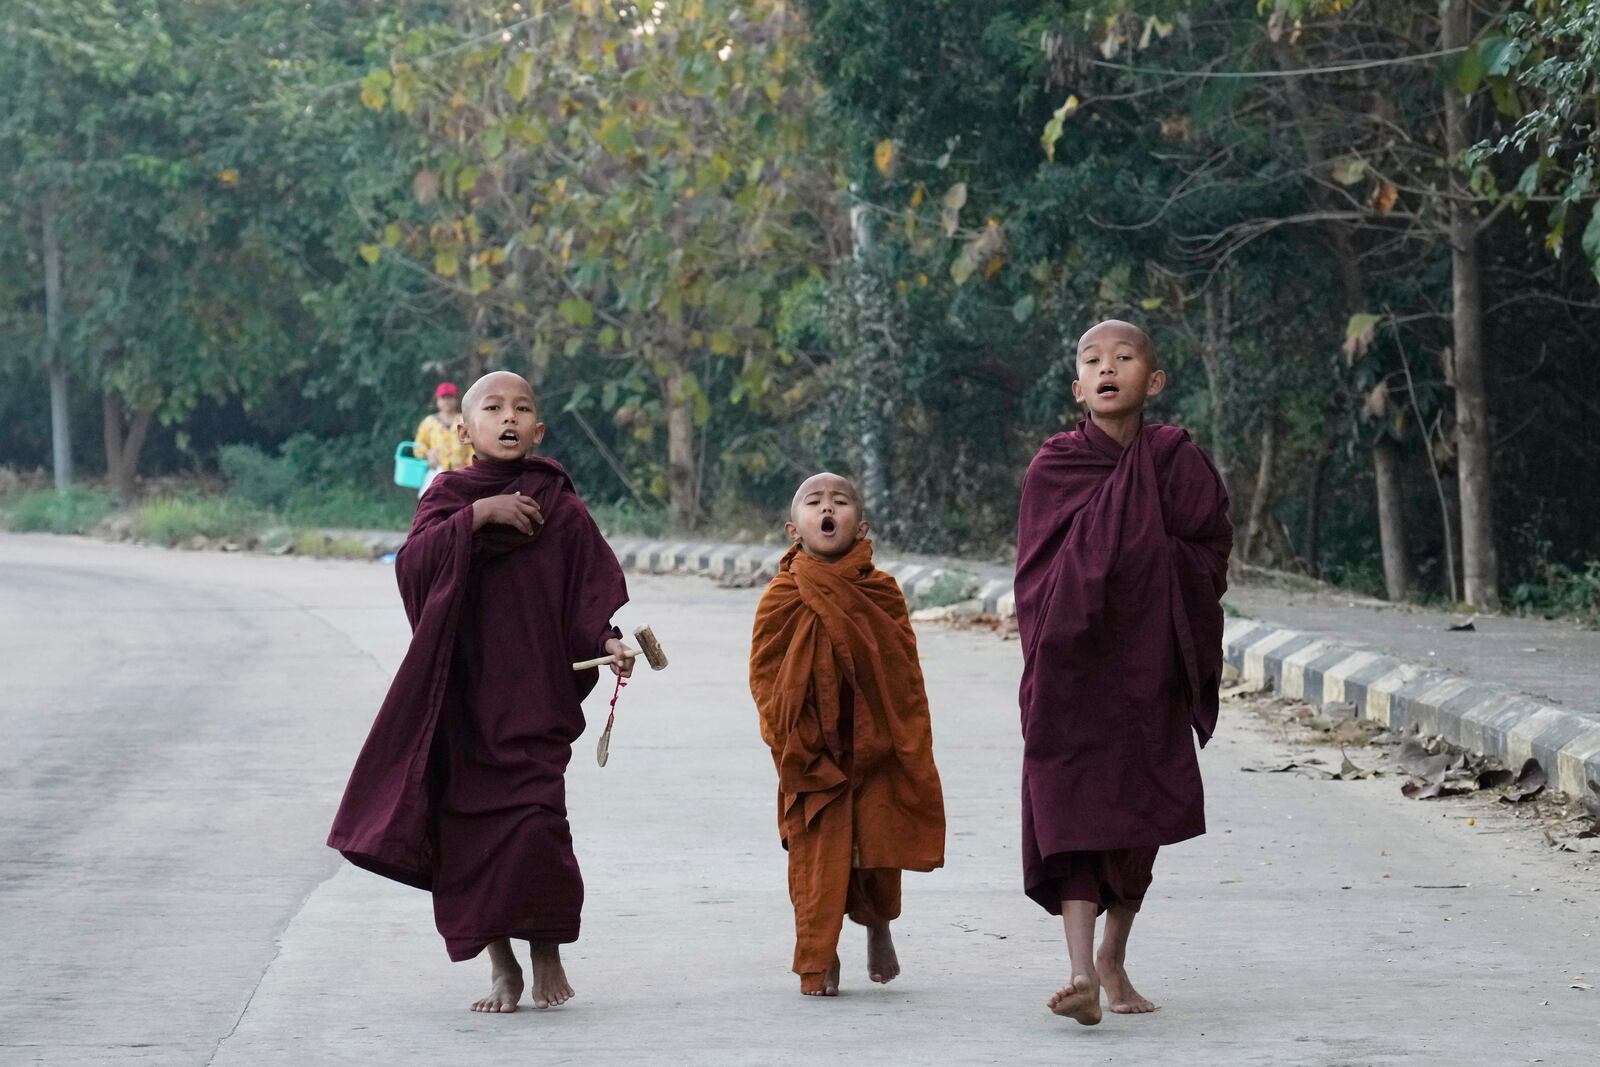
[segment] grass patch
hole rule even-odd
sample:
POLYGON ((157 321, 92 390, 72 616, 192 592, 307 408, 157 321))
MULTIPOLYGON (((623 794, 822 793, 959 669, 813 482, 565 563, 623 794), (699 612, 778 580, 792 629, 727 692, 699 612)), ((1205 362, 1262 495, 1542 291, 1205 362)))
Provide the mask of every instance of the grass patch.
POLYGON ((336 485, 319 494, 302 490, 292 494, 280 512, 285 521, 294 526, 304 526, 403 531, 409 528, 416 510, 417 498, 413 492, 397 489, 371 491, 348 485, 336 485))
POLYGON ((74 487, 60 491, 52 489, 23 492, 5 504, 4 527, 17 532, 42 532, 58 534, 85 534, 117 508, 116 498, 108 492, 88 487, 74 487))
POLYGON ((330 536, 315 530, 300 530, 295 534, 292 550, 294 554, 308 557, 370 560, 373 556, 373 551, 368 545, 354 538, 330 536))
POLYGON ((170 546, 186 543, 198 537, 214 540, 245 541, 251 539, 268 520, 268 516, 255 507, 232 498, 195 495, 152 500, 144 504, 136 514, 134 529, 137 536, 150 542, 170 546))

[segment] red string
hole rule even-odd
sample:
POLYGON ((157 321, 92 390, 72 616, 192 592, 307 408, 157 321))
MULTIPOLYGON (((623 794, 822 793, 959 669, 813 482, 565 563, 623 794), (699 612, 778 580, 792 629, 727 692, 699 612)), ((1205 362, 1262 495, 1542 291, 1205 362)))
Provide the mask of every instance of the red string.
POLYGON ((614 722, 615 709, 620 695, 620 690, 626 686, 627 681, 623 676, 618 675, 615 689, 610 702, 610 712, 606 729, 609 730, 614 722))

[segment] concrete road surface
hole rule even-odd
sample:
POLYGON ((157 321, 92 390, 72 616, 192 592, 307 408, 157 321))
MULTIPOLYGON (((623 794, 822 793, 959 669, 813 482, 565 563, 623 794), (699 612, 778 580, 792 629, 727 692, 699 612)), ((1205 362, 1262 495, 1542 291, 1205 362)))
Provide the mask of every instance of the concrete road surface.
POLYGON ((565 953, 578 998, 559 1010, 484 1017, 465 1010, 486 988, 487 962, 448 963, 423 895, 345 865, 322 843, 346 774, 408 637, 390 569, 381 565, 170 552, 70 539, 0 537, 0 1064, 288 1065, 641 1063, 1592 1064, 1600 1051, 1600 989, 1600 958, 1600 876, 1524 831, 1467 823, 1460 808, 1402 800, 1394 779, 1341 783, 1239 771, 1286 751, 1246 715, 1229 714, 1204 757, 1212 833, 1164 852, 1134 939, 1133 978, 1164 1009, 1086 1029, 1048 1014, 1043 1001, 1067 977, 1059 926, 1020 893, 1016 643, 932 628, 920 632, 951 826, 946 870, 906 878, 906 916, 895 928, 905 975, 887 988, 866 982, 863 931, 846 925, 844 996, 803 1000, 788 967, 792 931, 774 815, 774 775, 747 695, 745 656, 756 591, 723 590, 699 580, 634 578, 624 625, 652 622, 673 659, 668 673, 642 676, 624 695, 608 768, 594 766, 594 728, 580 740, 569 778, 572 824, 588 888, 583 940, 565 953))

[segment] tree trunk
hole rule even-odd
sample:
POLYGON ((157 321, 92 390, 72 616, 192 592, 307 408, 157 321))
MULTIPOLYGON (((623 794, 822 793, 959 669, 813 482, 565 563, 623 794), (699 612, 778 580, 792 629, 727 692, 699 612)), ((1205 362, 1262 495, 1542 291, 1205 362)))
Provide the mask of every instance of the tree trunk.
POLYGON ((58 490, 66 489, 73 481, 68 386, 68 378, 60 349, 62 302, 60 247, 57 234, 54 203, 47 201, 43 209, 42 228, 42 249, 46 310, 46 362, 49 380, 54 484, 58 490))
POLYGON ((1389 600, 1396 602, 1404 600, 1409 592, 1411 568, 1404 535, 1400 456, 1397 444, 1385 434, 1380 434, 1372 449, 1385 586, 1389 600))
POLYGON ((1275 410, 1269 410, 1261 433, 1261 445, 1257 476, 1251 502, 1242 555, 1245 562, 1256 562, 1257 550, 1266 547, 1266 525, 1270 518, 1270 508, 1274 487, 1274 472, 1277 460, 1278 442, 1278 418, 1275 410))
MULTIPOLYGON (((1381 457, 1375 452, 1373 461, 1380 485, 1379 537, 1385 565, 1386 581, 1392 600, 1404 595, 1405 582, 1395 583, 1388 580, 1391 559, 1399 561, 1401 576, 1409 573, 1404 533, 1403 515, 1397 506, 1386 511, 1381 505, 1386 480, 1397 490, 1399 483, 1399 457, 1391 442, 1390 453, 1381 457)), ((1367 311, 1364 276, 1350 225, 1338 221, 1327 223, 1323 229, 1338 276, 1346 314, 1353 315, 1367 311)), ((1317 137, 1311 103, 1299 78, 1287 78, 1284 84, 1284 91, 1298 126, 1309 171, 1316 175, 1327 174, 1328 157, 1317 137)), ((1286 38, 1274 43, 1275 56, 1281 69, 1293 70, 1303 66, 1286 38)), ((1338 198, 1317 181, 1308 182, 1308 192, 1314 202, 1326 210, 1338 207, 1338 198)), ((1316 506, 1321 507, 1319 484, 1316 506)), ((1312 554, 1311 563, 1315 569, 1317 559, 1312 554)))
POLYGON ((1303 542, 1307 570, 1311 576, 1320 578, 1320 535, 1324 505, 1327 468, 1338 445, 1338 425, 1336 413, 1328 410, 1324 415, 1326 422, 1311 467, 1307 491, 1305 528, 1303 542))
POLYGON ((664 382, 667 413, 667 442, 668 446, 667 481, 669 513, 673 526, 681 531, 695 527, 699 512, 698 491, 695 474, 694 403, 689 391, 688 373, 684 356, 675 352, 666 358, 667 374, 664 382))
POLYGON ((1223 352, 1229 317, 1227 291, 1218 292, 1208 286, 1203 297, 1204 331, 1200 346, 1200 356, 1206 372, 1209 401, 1209 446, 1211 457, 1235 511, 1240 502, 1234 490, 1234 461, 1226 436, 1229 421, 1223 361, 1223 352))
MULTIPOLYGON (((1480 225, 1459 182, 1453 183, 1449 230, 1452 259, 1452 316, 1459 490, 1464 596, 1477 609, 1494 610, 1499 606, 1498 569, 1493 517, 1492 431, 1490 427, 1482 335, 1482 311, 1477 240, 1480 225)), ((1447 150, 1452 168, 1459 168, 1472 141, 1466 99, 1449 81, 1444 89, 1447 150)), ((1471 43, 1471 11, 1466 0, 1440 0, 1441 48, 1460 49, 1471 43)))
POLYGON ((103 428, 108 481, 114 493, 125 503, 132 502, 139 460, 153 417, 153 410, 146 408, 138 409, 125 427, 121 405, 113 392, 108 390, 102 397, 103 428))

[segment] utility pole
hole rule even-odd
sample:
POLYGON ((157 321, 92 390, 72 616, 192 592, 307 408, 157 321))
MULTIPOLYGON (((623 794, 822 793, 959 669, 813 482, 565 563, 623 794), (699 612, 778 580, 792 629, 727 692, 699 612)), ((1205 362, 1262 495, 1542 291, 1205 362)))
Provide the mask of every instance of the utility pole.
POLYGON ((56 228, 55 205, 53 199, 47 198, 44 205, 42 224, 42 242, 46 311, 46 363, 49 379, 54 483, 57 490, 67 489, 73 481, 68 381, 60 347, 62 307, 60 247, 56 228))
POLYGON ((856 327, 850 340, 857 347, 855 363, 862 375, 859 382, 861 470, 863 502, 866 515, 886 533, 892 525, 886 459, 884 453, 883 424, 885 415, 879 370, 882 344, 878 335, 884 328, 882 298, 870 274, 869 257, 873 245, 868 207, 858 201, 851 206, 850 223, 855 270, 852 285, 856 327))

